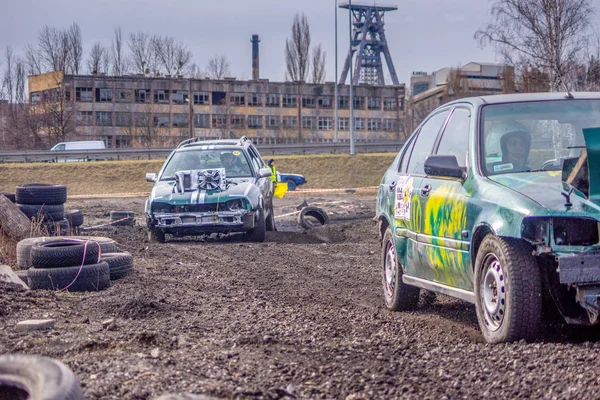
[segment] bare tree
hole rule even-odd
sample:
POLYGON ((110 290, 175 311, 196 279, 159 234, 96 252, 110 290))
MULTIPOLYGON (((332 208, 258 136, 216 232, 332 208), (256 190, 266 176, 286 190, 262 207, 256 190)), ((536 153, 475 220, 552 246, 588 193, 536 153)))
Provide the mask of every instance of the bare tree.
POLYGON ((11 46, 7 46, 5 50, 5 61, 6 65, 2 81, 2 92, 4 92, 4 96, 10 103, 14 103, 14 93, 15 81, 13 63, 13 52, 11 46))
POLYGON ((303 13, 302 15, 296 14, 293 21, 291 38, 286 39, 285 57, 286 63, 286 79, 294 81, 306 81, 310 67, 310 62, 309 53, 311 41, 310 28, 306 17, 303 13))
POLYGON ((70 50, 70 60, 69 70, 75 74, 79 74, 82 68, 83 51, 82 38, 80 27, 77 23, 73 23, 68 30, 67 34, 69 50, 70 50))
POLYGON ((163 45, 162 46, 163 37, 156 35, 150 38, 149 43, 149 48, 148 69, 151 74, 158 76, 162 73, 162 66, 160 54, 161 49, 163 45))
POLYGON ((120 76, 124 74, 126 70, 126 59, 123 54, 122 32, 120 27, 117 27, 114 32, 114 37, 112 42, 111 51, 112 73, 116 76, 120 76))
POLYGON ((37 75, 42 73, 42 69, 41 62, 38 51, 35 47, 28 43, 24 48, 27 70, 28 75, 37 75))
POLYGON ((509 64, 516 66, 525 65, 548 74, 551 90, 563 90, 564 78, 577 63, 586 44, 588 27, 593 10, 588 0, 494 0, 491 11, 492 21, 485 28, 477 31, 474 36, 483 45, 494 44, 509 64))
POLYGON ((321 84, 325 82, 326 74, 326 52, 323 51, 321 44, 320 44, 313 48, 312 55, 312 82, 316 84, 321 84))
POLYGON ((96 42, 92 47, 88 59, 87 64, 89 72, 93 74, 102 73, 106 73, 108 69, 109 60, 108 51, 100 42, 96 42))
POLYGON ((211 79, 216 80, 220 80, 227 76, 231 74, 230 67, 230 63, 226 56, 221 55, 219 56, 215 56, 209 60, 207 65, 206 72, 211 79))
POLYGON ((149 35, 144 32, 138 32, 136 33, 131 33, 128 42, 128 46, 131 54, 130 59, 131 65, 134 71, 138 73, 145 74, 149 72, 149 68, 152 48, 149 35))
POLYGON ((68 35, 66 31, 45 25, 40 32, 38 39, 39 42, 38 47, 39 55, 42 61, 44 69, 47 71, 65 71, 69 63, 71 53, 68 35))
POLYGON ((155 41, 155 50, 163 68, 166 74, 171 75, 179 75, 188 68, 192 58, 192 52, 182 43, 177 41, 172 37, 168 37, 168 36, 155 41))

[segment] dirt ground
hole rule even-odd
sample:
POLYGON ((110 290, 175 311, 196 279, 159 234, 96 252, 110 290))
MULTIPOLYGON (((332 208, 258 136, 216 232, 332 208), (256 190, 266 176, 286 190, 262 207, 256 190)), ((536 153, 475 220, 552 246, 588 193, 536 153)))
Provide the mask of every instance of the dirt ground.
POLYGON ((599 398, 600 343, 572 336, 561 324, 547 325, 538 342, 489 346, 482 341, 472 305, 441 296, 432 304, 423 304, 414 313, 389 313, 383 306, 380 279, 380 246, 373 220, 375 197, 348 195, 306 198, 309 205, 324 206, 332 218, 331 226, 306 233, 295 224, 295 207, 305 199, 295 195, 275 203, 279 231, 270 233, 265 244, 246 243, 235 237, 205 241, 195 238, 175 239, 163 244, 148 244, 143 223, 143 199, 80 200, 67 205, 85 211, 87 226, 108 222, 110 210, 134 210, 138 216, 138 226, 91 230, 90 234, 112 237, 135 257, 135 274, 116 282, 106 291, 83 294, 57 294, 42 291, 18 292, 0 291, 0 353, 41 354, 67 362, 81 382, 86 399, 150 399, 165 393, 192 393, 224 398, 376 399, 381 398, 599 398), (17 321, 33 318, 54 318, 58 322, 52 331, 25 333, 15 331, 17 321), (113 318, 115 322, 103 328, 102 321, 113 318))

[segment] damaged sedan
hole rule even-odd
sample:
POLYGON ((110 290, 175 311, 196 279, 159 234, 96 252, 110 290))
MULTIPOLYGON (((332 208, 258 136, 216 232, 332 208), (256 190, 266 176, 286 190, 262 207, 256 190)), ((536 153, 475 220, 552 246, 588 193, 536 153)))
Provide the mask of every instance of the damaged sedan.
POLYGON ((596 93, 554 93, 505 95, 463 99, 441 106, 429 115, 410 138, 382 179, 378 194, 377 216, 382 244, 382 282, 386 307, 395 311, 411 309, 416 306, 421 290, 443 293, 475 304, 478 321, 486 341, 493 343, 534 339, 540 327, 543 307, 549 312, 559 312, 568 324, 593 325, 600 323, 600 96, 596 93))
POLYGON ((167 159, 158 174, 147 174, 146 179, 155 184, 145 206, 145 210, 149 239, 153 241, 164 242, 166 233, 175 236, 244 233, 249 241, 262 242, 265 238, 266 231, 275 229, 272 199, 273 195, 273 186, 270 179, 271 171, 264 163, 255 147, 249 139, 244 137, 238 140, 222 140, 202 141, 191 139, 182 142, 167 159))

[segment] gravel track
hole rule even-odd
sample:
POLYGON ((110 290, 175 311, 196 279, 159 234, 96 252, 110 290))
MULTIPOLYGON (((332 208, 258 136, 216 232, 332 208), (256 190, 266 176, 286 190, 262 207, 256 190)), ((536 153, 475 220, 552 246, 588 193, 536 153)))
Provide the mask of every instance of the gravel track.
MULTIPOLYGON (((308 199, 308 203, 343 201, 326 207, 338 221, 307 235, 296 227, 293 216, 277 220, 281 231, 268 234, 266 244, 245 243, 234 237, 208 243, 197 239, 179 239, 158 245, 148 243, 142 223, 143 199, 81 200, 68 205, 84 211, 87 226, 108 221, 109 210, 134 210, 138 215, 138 226, 95 230, 92 234, 110 236, 135 257, 135 274, 117 282, 107 291, 88 294, 55 294, 48 292, 0 292, 0 353, 43 354, 66 362, 80 379, 87 399, 150 399, 167 392, 204 394, 226 398, 372 399, 377 398, 600 398, 598 343, 585 340, 597 337, 591 330, 572 331, 556 323, 546 326, 538 342, 486 345, 478 329, 473 305, 439 295, 434 303, 409 313, 391 313, 383 308, 379 268, 380 247, 374 223, 367 218, 375 213, 373 197, 347 196, 308 199), (19 320, 50 317, 58 320, 54 331, 21 333, 14 328, 19 320), (104 328, 101 322, 113 317, 115 322, 104 328)), ((302 199, 292 198, 277 202, 276 215, 293 212, 302 199)))

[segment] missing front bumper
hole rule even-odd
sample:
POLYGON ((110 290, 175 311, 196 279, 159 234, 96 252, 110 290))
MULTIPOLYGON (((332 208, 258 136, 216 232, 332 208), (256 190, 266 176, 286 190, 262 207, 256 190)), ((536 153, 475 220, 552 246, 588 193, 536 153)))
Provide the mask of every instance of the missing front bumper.
POLYGON ((244 212, 228 212, 194 213, 168 214, 155 214, 153 218, 154 224, 154 228, 160 229, 166 232, 193 233, 216 232, 229 232, 244 231, 254 228, 256 221, 256 217, 257 213, 253 211, 246 211, 244 212))

